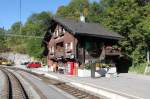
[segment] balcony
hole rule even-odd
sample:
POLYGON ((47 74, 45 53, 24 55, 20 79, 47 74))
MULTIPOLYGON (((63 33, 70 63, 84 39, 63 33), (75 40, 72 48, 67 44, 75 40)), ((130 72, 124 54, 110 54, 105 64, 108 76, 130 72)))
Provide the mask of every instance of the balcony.
POLYGON ((54 52, 50 52, 49 55, 54 55, 54 52))
POLYGON ((55 54, 57 58, 63 58, 64 56, 64 52, 63 51, 61 52, 56 52, 56 54, 55 54))
POLYGON ((49 55, 49 59, 55 59, 56 58, 53 52, 50 52, 49 55))
POLYGON ((58 36, 54 35, 54 39, 58 38, 58 36))
POLYGON ((62 36, 64 36, 64 34, 65 33, 61 32, 59 34, 60 38, 62 36))
POLYGON ((72 59, 76 58, 75 57, 75 55, 71 53, 66 53, 65 58, 72 59))
POLYGON ((66 53, 71 53, 72 51, 72 49, 68 49, 70 48, 66 49, 66 53))
POLYGON ((105 55, 112 56, 122 55, 121 54, 121 49, 117 48, 114 48, 110 46, 108 47, 106 47, 105 50, 105 55))

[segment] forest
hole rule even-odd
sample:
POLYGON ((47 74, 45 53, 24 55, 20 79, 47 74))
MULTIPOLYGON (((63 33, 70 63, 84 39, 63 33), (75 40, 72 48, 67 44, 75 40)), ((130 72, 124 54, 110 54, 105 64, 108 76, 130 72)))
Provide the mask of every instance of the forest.
POLYGON ((149 52, 150 46, 150 5, 149 0, 101 0, 98 2, 91 2, 88 0, 71 0, 69 4, 65 6, 60 6, 57 10, 55 14, 53 14, 50 12, 45 11, 38 13, 34 13, 30 16, 29 16, 27 20, 24 24, 20 22, 16 22, 12 25, 10 29, 7 30, 0 28, 0 52, 11 51, 11 52, 22 53, 30 55, 30 56, 38 59, 42 59, 44 57, 42 53, 44 49, 41 44, 43 37, 50 26, 52 17, 56 16, 58 17, 74 19, 79 19, 80 15, 83 14, 86 18, 86 22, 92 22, 101 24, 101 25, 110 30, 118 33, 122 35, 124 38, 120 40, 117 46, 121 47, 122 51, 122 53, 132 60, 132 64, 130 68, 130 71, 135 71, 143 74, 145 66, 147 66, 146 57, 147 59, 147 52, 149 52), (25 36, 20 36, 23 35, 25 36))

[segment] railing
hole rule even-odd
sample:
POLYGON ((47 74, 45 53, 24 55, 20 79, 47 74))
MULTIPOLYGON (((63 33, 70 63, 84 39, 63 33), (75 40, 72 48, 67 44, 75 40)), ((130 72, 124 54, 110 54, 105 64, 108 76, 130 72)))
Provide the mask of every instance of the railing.
POLYGON ((106 47, 105 50, 105 54, 108 55, 120 55, 121 53, 121 49, 117 48, 110 47, 106 47))
POLYGON ((51 52, 48 54, 53 55, 54 55, 54 52, 51 52))
POLYGON ((58 36, 54 35, 54 39, 58 38, 58 36))
POLYGON ((49 53, 49 57, 50 59, 54 59, 55 57, 54 53, 49 53))
POLYGON ((60 31, 59 36, 63 36, 64 34, 65 33, 61 32, 60 31))
POLYGON ((75 54, 71 53, 66 53, 65 56, 65 58, 74 59, 75 58, 75 54))
POLYGON ((66 50, 67 53, 71 53, 72 51, 73 50, 69 48, 67 49, 66 50))
POLYGON ((55 55, 57 56, 55 57, 63 57, 64 56, 64 52, 62 51, 58 52, 58 50, 55 55))

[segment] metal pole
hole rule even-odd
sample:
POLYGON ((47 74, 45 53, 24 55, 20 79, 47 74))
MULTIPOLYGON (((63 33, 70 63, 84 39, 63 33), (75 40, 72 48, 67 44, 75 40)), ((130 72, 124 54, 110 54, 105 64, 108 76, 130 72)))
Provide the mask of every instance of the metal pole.
POLYGON ((22 8, 21 10, 22 6, 22 0, 20 0, 20 35, 22 31, 21 26, 22 23, 21 22, 22 16, 21 18, 22 12, 21 13, 22 8))
POLYGON ((91 77, 94 78, 95 78, 95 72, 96 70, 95 63, 91 61, 90 64, 91 62, 90 66, 91 64, 91 77))
POLYGON ((147 63, 149 64, 150 63, 150 59, 148 58, 150 57, 149 54, 149 50, 147 50, 147 63))

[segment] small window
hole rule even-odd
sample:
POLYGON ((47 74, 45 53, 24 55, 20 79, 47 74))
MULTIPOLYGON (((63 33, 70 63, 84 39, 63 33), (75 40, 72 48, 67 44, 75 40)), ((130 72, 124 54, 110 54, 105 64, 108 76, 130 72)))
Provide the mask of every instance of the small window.
POLYGON ((52 48, 52 52, 54 52, 54 45, 52 48))
POLYGON ((73 49, 73 42, 71 42, 70 45, 70 49, 73 49))
POLYGON ((49 52, 51 52, 51 46, 49 49, 49 52))
POLYGON ((62 32, 62 27, 59 27, 59 33, 62 32))
POLYGON ((66 50, 68 45, 68 44, 66 42, 65 47, 66 50))
POLYGON ((65 45, 65 49, 73 49, 73 42, 69 43, 66 43, 65 45))
POLYGON ((66 32, 64 28, 63 31, 64 34, 66 32))
POLYGON ((56 32, 56 36, 60 35, 59 34, 59 30, 57 28, 56 32))

